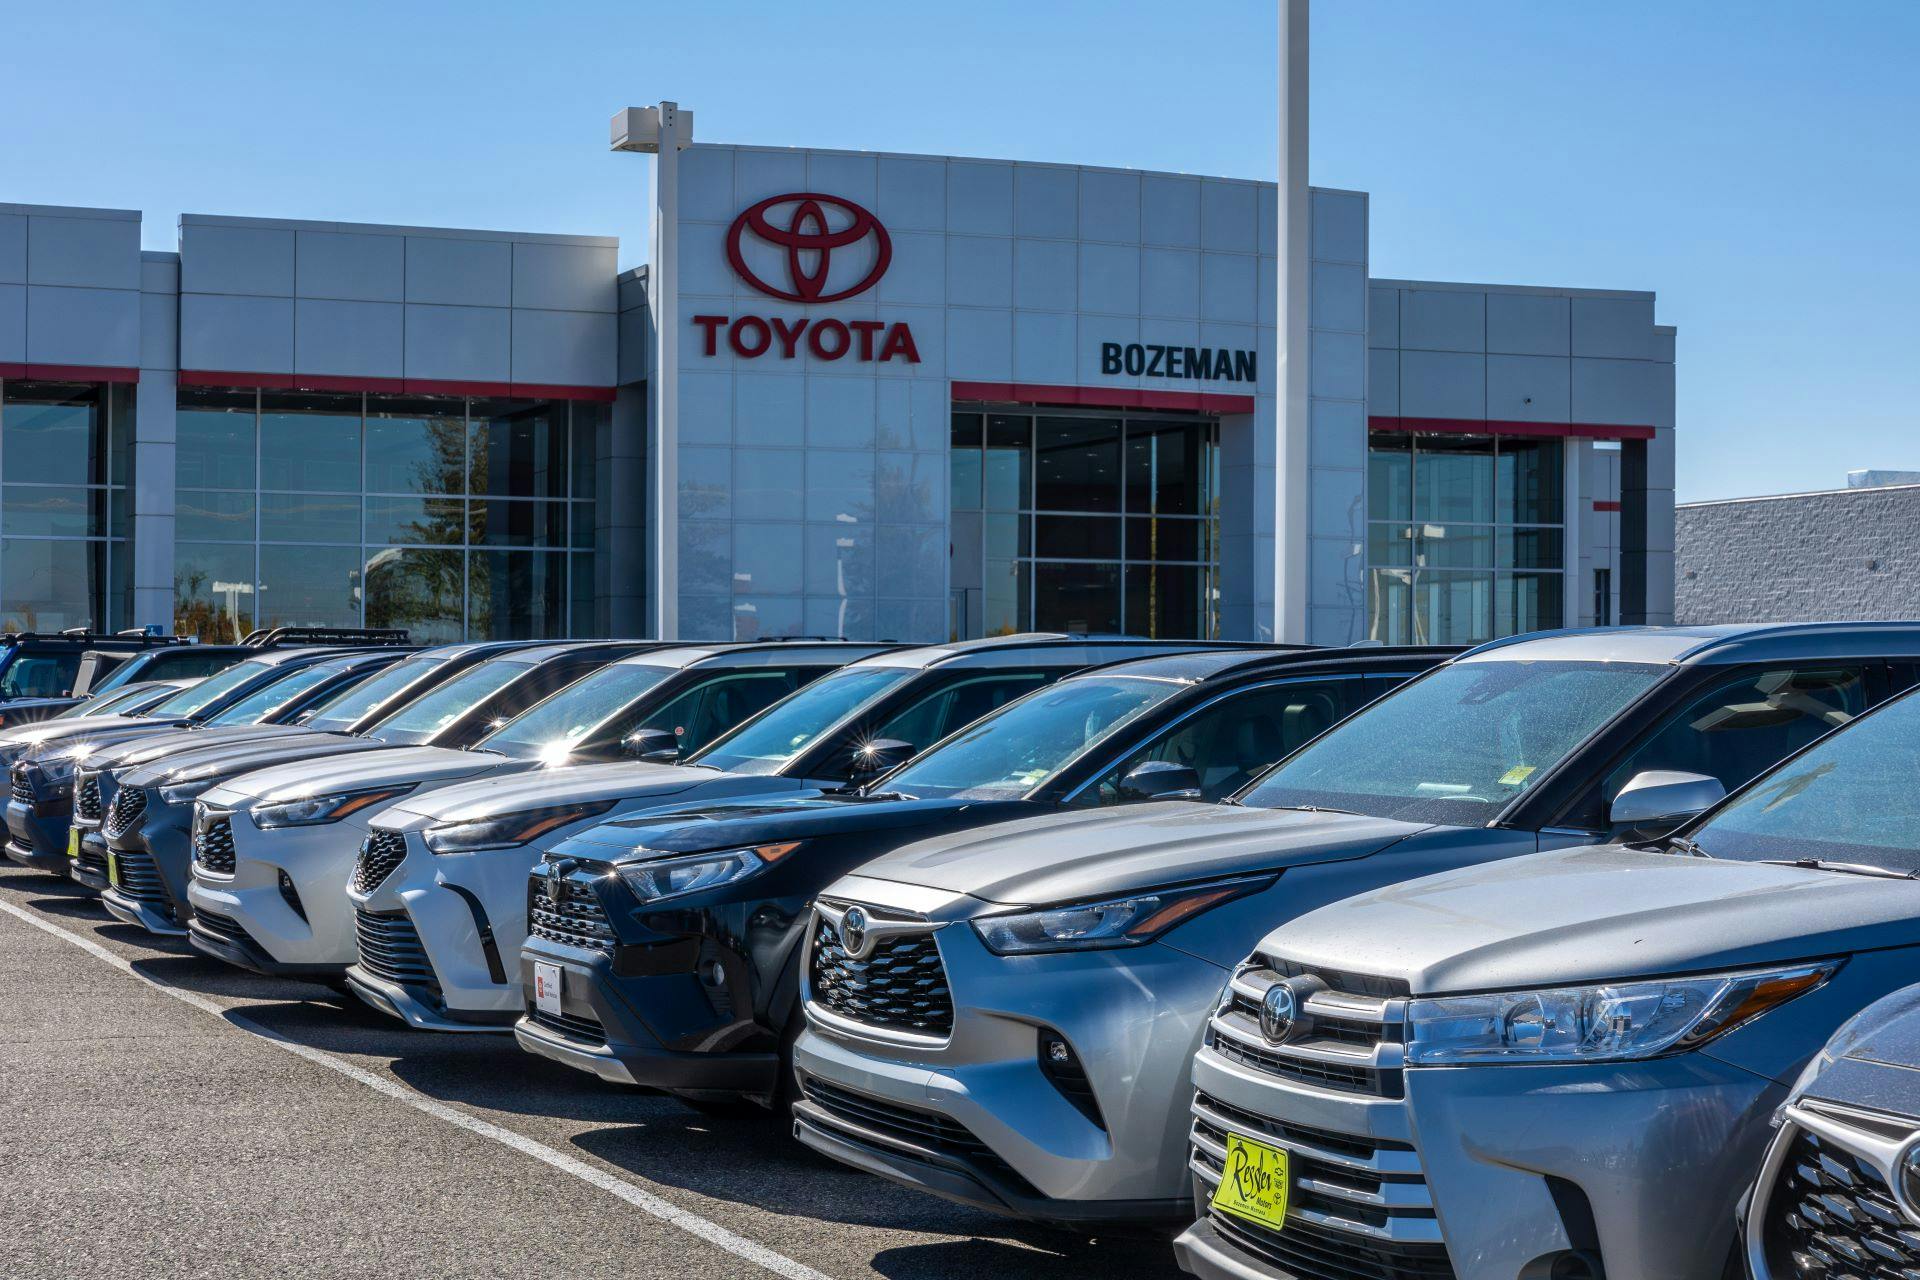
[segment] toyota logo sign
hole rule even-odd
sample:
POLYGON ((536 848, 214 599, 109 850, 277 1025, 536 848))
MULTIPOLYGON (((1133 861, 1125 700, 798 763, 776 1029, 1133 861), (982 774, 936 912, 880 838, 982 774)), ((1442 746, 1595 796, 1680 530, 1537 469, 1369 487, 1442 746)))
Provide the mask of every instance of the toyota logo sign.
MULTIPOLYGON (((768 197, 746 208, 731 224, 725 242, 726 257, 736 275, 756 292, 784 301, 811 304, 832 303, 860 295, 876 286, 891 265, 893 244, 877 216, 849 199, 818 193, 801 192, 768 197)), ((755 359, 768 354, 790 361, 805 353, 820 362, 921 363, 910 325, 903 321, 837 317, 695 314, 690 321, 700 331, 699 348, 707 358, 719 355, 722 339, 736 358, 755 359)))
POLYGON ((767 198, 746 209, 732 223, 726 242, 728 260, 737 274, 758 291, 779 299, 807 303, 835 302, 861 294, 878 283, 890 264, 892 252, 890 237, 874 214, 847 199, 816 193, 794 193, 767 198), (757 239, 783 250, 790 287, 783 288, 762 278, 747 262, 742 240, 749 232, 757 239), (870 239, 873 243, 871 260, 864 274, 843 285, 829 288, 837 251, 855 247, 870 239))

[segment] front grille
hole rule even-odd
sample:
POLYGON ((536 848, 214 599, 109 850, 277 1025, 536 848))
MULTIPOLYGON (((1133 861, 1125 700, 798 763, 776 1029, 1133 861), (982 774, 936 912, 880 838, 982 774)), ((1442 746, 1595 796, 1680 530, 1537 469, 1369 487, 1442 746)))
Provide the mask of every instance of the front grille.
POLYGON ((13 800, 24 805, 33 806, 37 801, 34 785, 24 766, 16 765, 10 771, 10 793, 13 800))
POLYGON ((834 924, 817 914, 808 976, 813 1000, 829 1012, 863 1024, 943 1037, 953 1030, 954 1006, 945 968, 932 930, 878 939, 868 956, 857 959, 848 953, 834 924))
POLYGON ((101 791, 99 774, 84 774, 78 779, 75 800, 75 817, 80 820, 98 823, 102 817, 101 802, 101 791))
POLYGON ((79 845, 77 861, 81 869, 103 880, 107 877, 107 861, 104 849, 96 844, 89 844, 84 838, 79 845))
POLYGON ((377 976, 404 986, 423 987, 437 994, 440 987, 431 963, 411 919, 404 913, 381 914, 356 909, 355 918, 359 963, 363 968, 377 976))
POLYGON ((120 837, 139 822, 146 809, 148 797, 144 788, 122 787, 116 793, 105 823, 105 834, 110 838, 120 837))
POLYGON ((1200 1093, 1192 1104, 1191 1165, 1208 1199, 1221 1178, 1229 1132, 1281 1147, 1288 1152, 1290 1185, 1286 1226, 1277 1232, 1245 1220, 1210 1210, 1210 1222, 1230 1244, 1301 1280, 1444 1280, 1454 1274, 1441 1237, 1431 1197, 1415 1150, 1404 1143, 1345 1134, 1257 1115, 1200 1093))
POLYGON ((615 940, 605 909, 590 883, 565 876, 556 879, 543 872, 530 877, 528 893, 528 931, 530 936, 572 947, 611 953, 615 940), (553 884, 558 884, 558 899, 548 891, 553 884))
POLYGON ((402 832, 374 829, 365 840, 349 881, 349 888, 364 895, 382 884, 406 857, 406 841, 402 832))
POLYGON ((1014 1184, 1025 1193, 1039 1194, 985 1143, 961 1123, 940 1113, 910 1107, 844 1089, 809 1076, 802 1085, 806 1098, 834 1118, 859 1131, 889 1137, 916 1147, 963 1160, 1014 1184))
POLYGON ((527 1007, 527 1016, 533 1022, 575 1040, 596 1044, 606 1044, 606 1038, 603 1026, 597 1019, 585 1016, 549 1013, 530 1003, 527 1007))
POLYGON ((161 908, 170 908, 170 900, 154 859, 148 852, 117 852, 115 858, 118 874, 118 891, 123 897, 161 908))
POLYGON ((1803 1129, 1793 1139, 1764 1210, 1763 1236, 1770 1265, 1775 1276, 1825 1280, 1909 1280, 1920 1272, 1920 1231, 1903 1216, 1885 1179, 1875 1167, 1842 1146, 1803 1129))
POLYGON ((230 816, 210 817, 196 828, 193 839, 193 858, 200 868, 213 874, 232 875, 236 868, 235 844, 230 816))
POLYGON ((1401 1098, 1404 1033, 1404 998, 1390 981, 1334 971, 1311 972, 1297 965, 1270 962, 1257 957, 1237 970, 1208 1029, 1207 1044, 1215 1053, 1244 1067, 1323 1090, 1401 1098), (1271 987, 1283 981, 1293 981, 1303 1016, 1296 1034, 1278 1043, 1268 1040, 1262 1030, 1262 1005, 1271 987))

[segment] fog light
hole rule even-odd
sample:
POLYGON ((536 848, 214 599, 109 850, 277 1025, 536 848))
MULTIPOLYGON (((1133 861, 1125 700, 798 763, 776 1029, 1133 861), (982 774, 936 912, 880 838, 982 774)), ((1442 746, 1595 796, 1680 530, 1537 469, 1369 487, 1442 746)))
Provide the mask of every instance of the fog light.
POLYGON ((297 889, 287 872, 281 869, 278 873, 277 883, 280 895, 287 904, 304 923, 308 920, 297 889))
POLYGON ((709 979, 713 986, 725 986, 725 970, 721 963, 716 961, 710 966, 709 979))
POLYGON ((1070 1043, 1060 1033, 1043 1027, 1038 1035, 1038 1060, 1041 1071, 1066 1100, 1097 1126, 1105 1128, 1086 1070, 1070 1043))

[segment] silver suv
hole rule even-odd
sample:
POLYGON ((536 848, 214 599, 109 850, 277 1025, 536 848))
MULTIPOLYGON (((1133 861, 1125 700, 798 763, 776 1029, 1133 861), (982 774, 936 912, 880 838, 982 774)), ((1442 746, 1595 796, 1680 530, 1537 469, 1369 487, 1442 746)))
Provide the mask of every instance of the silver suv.
MULTIPOLYGON (((1811 746, 1662 841, 1553 851, 1497 866, 1472 867, 1348 899, 1281 925, 1237 969, 1193 1065, 1191 1159, 1199 1218, 1177 1244, 1183 1266, 1213 1280, 1426 1276, 1680 1278, 1736 1273, 1735 1207, 1770 1138, 1769 1121, 1803 1067, 1850 1015, 1913 980, 1920 955, 1920 694, 1908 694, 1811 746)), ((1872 1247, 1831 1270, 1813 1265, 1790 1274, 1872 1277, 1910 1274, 1875 1262, 1872 1247)), ((1838 1217, 1855 1210, 1838 1195, 1815 1206, 1838 1217)))
MULTIPOLYGON (((1190 1214, 1185 1105, 1191 1059, 1229 972, 1274 924, 1377 886, 1563 846, 1657 835, 1879 700, 1920 646, 1920 625, 1627 630, 1562 634, 1483 647, 1400 688, 1295 752, 1221 807, 1171 802, 1042 817, 916 843, 868 863, 822 892, 804 979, 808 1025, 794 1051, 803 1097, 795 1109, 800 1140, 843 1161, 940 1195, 1039 1220, 1097 1225, 1190 1214), (936 1025, 915 1026, 907 1015, 933 989, 950 1008, 936 1025)), ((1322 1092, 1357 1067, 1335 1054, 1323 1069, 1322 1092)))

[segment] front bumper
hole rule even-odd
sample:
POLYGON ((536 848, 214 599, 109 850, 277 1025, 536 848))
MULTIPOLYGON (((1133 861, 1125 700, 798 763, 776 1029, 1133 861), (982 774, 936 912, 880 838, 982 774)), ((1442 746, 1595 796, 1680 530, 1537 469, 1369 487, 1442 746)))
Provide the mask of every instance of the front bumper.
POLYGON ((103 895, 109 886, 106 839, 97 825, 89 826, 76 821, 75 826, 79 831, 76 856, 69 861, 68 874, 83 887, 103 895))
POLYGON ((41 813, 39 805, 30 805, 14 799, 8 799, 5 813, 8 838, 4 848, 6 858, 20 865, 65 876, 69 874, 70 860, 67 853, 68 832, 71 824, 71 809, 55 814, 41 813))
POLYGON ((1559 1258, 1599 1257, 1610 1280, 1694 1280, 1721 1275, 1733 1244, 1735 1201, 1753 1174, 1784 1086, 1699 1053, 1635 1063, 1406 1069, 1400 1098, 1345 1092, 1284 1079, 1228 1058, 1208 1046, 1193 1061, 1197 1125, 1281 1146, 1293 1153, 1297 1180, 1323 1168, 1347 1188, 1325 1196, 1307 1190, 1289 1210, 1289 1228, 1273 1233, 1206 1210, 1218 1173, 1197 1154, 1192 1167, 1199 1218, 1176 1245, 1183 1266, 1204 1277, 1280 1280, 1342 1274, 1313 1261, 1322 1257, 1365 1257, 1383 1277, 1417 1276, 1448 1265, 1459 1276, 1513 1278, 1548 1275, 1559 1258), (1355 1176, 1387 1197, 1378 1213, 1351 1190, 1355 1176))
POLYGON ((122 921, 161 935, 184 936, 192 913, 186 896, 191 848, 188 826, 192 811, 165 804, 156 794, 150 794, 138 824, 104 839, 118 872, 118 880, 104 891, 103 902, 109 912, 122 921))
POLYGON ((419 830, 394 831, 389 817, 380 824, 377 837, 404 840, 404 854, 397 864, 377 853, 360 857, 345 891, 359 926, 358 959, 348 971, 349 986, 372 1006, 417 1028, 448 1031, 503 1030, 523 1014, 518 955, 526 937, 527 875, 540 856, 537 850, 509 849, 437 857, 425 848, 419 830), (383 934, 399 939, 399 951, 383 934))
MULTIPOLYGON (((235 923, 271 969, 253 963, 241 966, 267 972, 339 977, 356 957, 353 916, 343 888, 366 831, 350 817, 337 823, 261 831, 244 811, 211 810, 215 817, 224 816, 232 827, 234 871, 223 875, 194 862, 186 895, 193 913, 211 912, 235 923)), ((189 934, 199 948, 200 931, 189 934)))
POLYGON ((614 975, 612 958, 601 952, 566 946, 538 937, 528 939, 520 954, 517 970, 522 991, 533 992, 533 967, 536 962, 556 964, 561 972, 562 1012, 558 1018, 533 1008, 530 998, 513 1030, 522 1049, 615 1082, 686 1093, 742 1094, 766 1098, 777 1092, 780 1056, 775 1052, 685 1052, 666 1049, 622 989, 626 981, 614 975))
POLYGON ((1168 1101, 1185 1095, 1191 1058, 1227 974, 1209 962, 1159 943, 1126 950, 1011 957, 994 956, 962 920, 935 933, 954 1003, 953 1028, 945 1038, 893 1032, 849 1021, 822 1006, 809 990, 807 1028, 795 1046, 794 1061, 805 1100, 797 1108, 796 1136, 816 1149, 896 1181, 996 1212, 1062 1224, 1190 1218, 1185 1117, 1168 1101), (1041 1067, 1042 1036, 1061 1038, 1072 1048, 1085 1076, 1085 1095, 1077 1099, 1041 1067))

